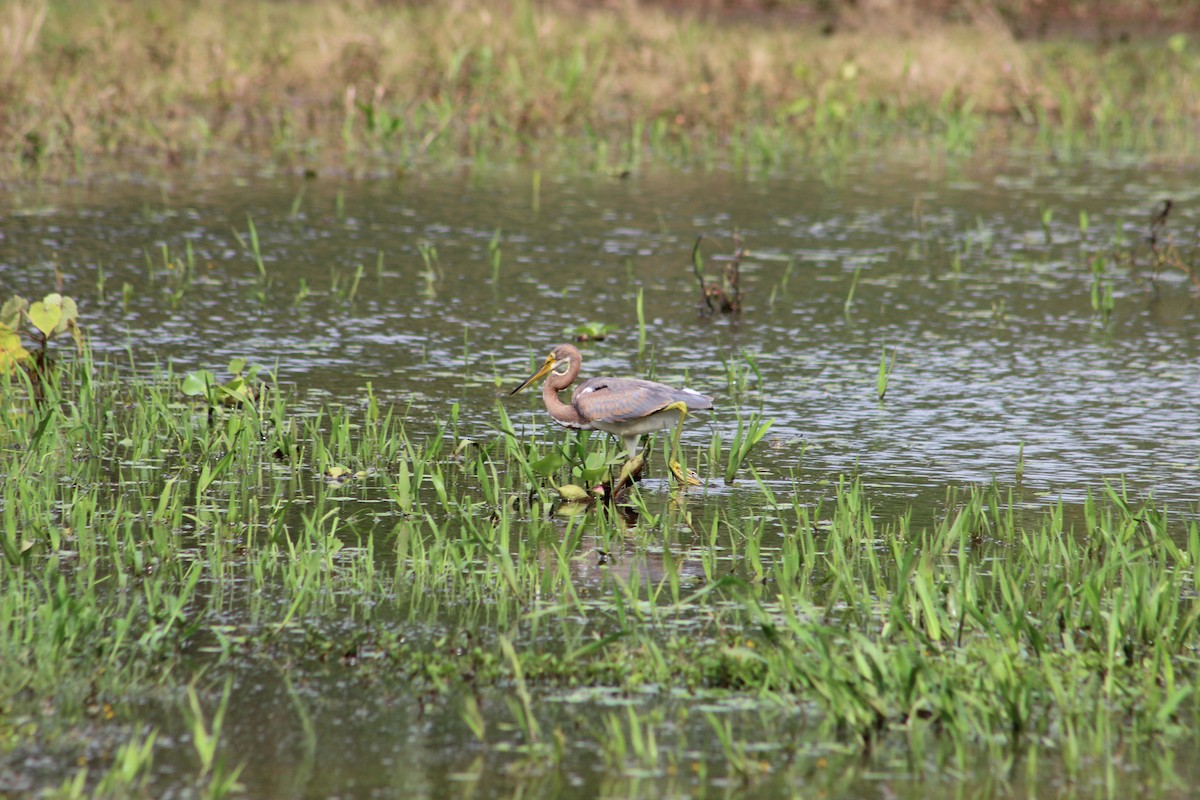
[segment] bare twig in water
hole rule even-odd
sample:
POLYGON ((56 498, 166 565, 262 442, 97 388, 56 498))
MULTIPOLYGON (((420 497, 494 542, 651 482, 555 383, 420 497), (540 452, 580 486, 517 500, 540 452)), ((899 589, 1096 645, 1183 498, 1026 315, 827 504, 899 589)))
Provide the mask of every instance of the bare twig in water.
POLYGON ((1200 292, 1200 272, 1194 264, 1183 258, 1173 239, 1166 231, 1171 212, 1174 206, 1172 200, 1167 198, 1157 207, 1151 216, 1147 241, 1154 259, 1154 281, 1156 282, 1160 270, 1164 267, 1179 269, 1187 276, 1196 290, 1200 292))
POLYGON ((721 283, 711 282, 706 283, 702 272, 703 258, 700 249, 701 241, 707 237, 702 236, 698 237, 692 250, 692 265, 705 303, 706 313, 711 314, 718 309, 723 313, 741 313, 740 284, 740 263, 745 254, 739 232, 735 231, 733 235, 735 251, 731 259, 723 266, 721 283))

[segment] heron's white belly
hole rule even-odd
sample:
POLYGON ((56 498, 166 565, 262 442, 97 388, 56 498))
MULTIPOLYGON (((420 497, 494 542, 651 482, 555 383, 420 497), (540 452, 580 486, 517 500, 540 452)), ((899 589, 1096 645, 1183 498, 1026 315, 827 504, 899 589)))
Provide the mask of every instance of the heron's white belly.
POLYGON ((647 417, 614 423, 591 420, 591 426, 597 429, 618 436, 641 435, 673 427, 679 422, 680 413, 676 408, 657 412, 647 417))

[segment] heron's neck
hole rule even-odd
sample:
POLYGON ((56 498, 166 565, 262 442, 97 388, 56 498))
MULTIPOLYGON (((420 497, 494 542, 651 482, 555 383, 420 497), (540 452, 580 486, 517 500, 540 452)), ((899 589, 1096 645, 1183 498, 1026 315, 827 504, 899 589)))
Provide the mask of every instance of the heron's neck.
POLYGON ((561 402, 556 389, 552 387, 550 381, 545 381, 542 390, 543 400, 547 410, 553 419, 564 426, 580 428, 584 426, 585 422, 578 412, 572 405, 561 402))

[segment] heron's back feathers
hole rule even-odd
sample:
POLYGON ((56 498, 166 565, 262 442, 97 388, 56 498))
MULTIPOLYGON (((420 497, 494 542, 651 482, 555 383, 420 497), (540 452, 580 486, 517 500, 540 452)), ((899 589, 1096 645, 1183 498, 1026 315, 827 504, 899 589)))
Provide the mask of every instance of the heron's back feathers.
POLYGON ((683 402, 689 411, 707 410, 713 408, 712 398, 689 389, 678 389, 659 383, 637 379, 615 378, 592 378, 580 385, 573 394, 571 403, 583 418, 593 423, 619 423, 648 417, 674 403, 683 402))

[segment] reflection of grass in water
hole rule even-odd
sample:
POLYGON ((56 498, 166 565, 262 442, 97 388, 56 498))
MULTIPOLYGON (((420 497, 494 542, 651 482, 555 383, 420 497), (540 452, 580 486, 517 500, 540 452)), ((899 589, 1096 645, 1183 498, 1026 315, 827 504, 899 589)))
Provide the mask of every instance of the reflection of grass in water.
POLYGON ((170 165, 247 150, 308 170, 327 162, 354 169, 378 160, 393 163, 507 160, 554 155, 615 175, 639 168, 646 156, 692 164, 768 170, 914 136, 944 152, 963 153, 1010 138, 1067 154, 1093 149, 1196 152, 1189 122, 1200 73, 1195 49, 1183 36, 1103 47, 1085 42, 1022 43, 986 13, 967 25, 905 19, 839 28, 831 37, 784 14, 751 20, 684 14, 640 4, 582 8, 518 2, 502 11, 487 3, 404 5, 244 2, 193 3, 165 0, 149 15, 141 7, 17 2, 0 7, 0 27, 6 31, 0 69, 9 100, 4 161, 10 171, 91 170, 93 158, 150 152, 170 165))
POLYGON ((115 763, 95 763, 86 778, 68 777, 64 792, 102 780, 160 793, 182 781, 197 781, 216 794, 236 778, 253 789, 267 779, 250 759, 241 773, 216 766, 243 762, 228 738, 232 729, 253 725, 254 710, 222 678, 256 663, 285 663, 297 680, 323 673, 333 660, 385 693, 475 700, 447 702, 460 740, 489 753, 483 772, 512 764, 531 775, 559 763, 605 763, 632 780, 650 779, 837 782, 820 764, 905 755, 903 771, 952 762, 967 780, 1004 778, 1013 752, 1030 754, 1045 769, 1079 778, 1119 740, 1139 742, 1149 754, 1191 739, 1197 720, 1191 697, 1200 610, 1191 588, 1200 560, 1200 529, 1109 486, 1087 500, 1073 525, 1059 503, 1031 519, 1002 486, 951 491, 932 526, 916 531, 907 516, 880 520, 860 482, 840 479, 819 502, 756 475, 751 516, 684 495, 636 492, 644 516, 633 528, 605 508, 560 522, 551 515, 556 493, 530 464, 541 445, 497 412, 499 434, 464 431, 456 418, 421 424, 366 397, 359 412, 336 407, 301 413, 281 390, 267 390, 234 407, 183 403, 177 375, 124 378, 81 361, 61 366, 62 392, 33 408, 9 385, 0 392, 0 649, 5 771, 21 767, 7 754, 44 750, 67 765, 100 730, 129 742, 115 763), (545 701, 582 686, 606 688, 627 700, 630 710, 575 725, 545 701), (186 771, 156 765, 192 756, 154 746, 185 731, 203 731, 186 771), (185 719, 161 721, 157 736, 137 726, 142 703, 177 709, 186 697, 185 719), (24 726, 44 702, 54 709, 37 727, 24 726))

